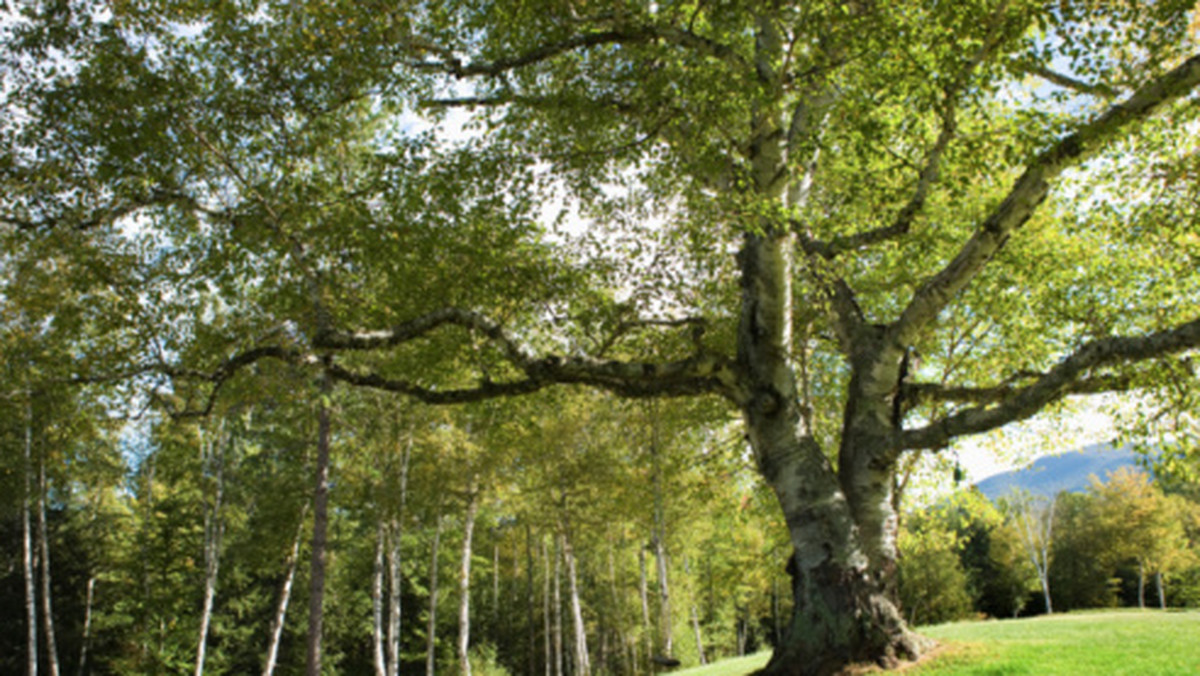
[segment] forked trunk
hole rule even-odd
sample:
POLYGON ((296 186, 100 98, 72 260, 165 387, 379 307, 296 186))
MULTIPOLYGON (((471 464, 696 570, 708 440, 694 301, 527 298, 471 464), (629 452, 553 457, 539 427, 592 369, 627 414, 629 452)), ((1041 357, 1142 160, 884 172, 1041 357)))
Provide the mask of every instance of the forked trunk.
POLYGON ((804 444, 799 441, 789 453, 771 452, 774 462, 763 468, 782 505, 795 552, 788 568, 792 578, 794 605, 792 620, 764 673, 817 675, 832 674, 853 663, 872 663, 891 668, 902 659, 916 659, 925 641, 908 630, 890 592, 890 568, 895 561, 873 560, 866 553, 888 551, 887 543, 862 544, 866 534, 852 516, 849 502, 825 457, 814 449, 801 450, 804 444))
MULTIPOLYGON (((742 270, 743 298, 737 357, 744 378, 741 405, 747 433, 760 470, 779 501, 795 552, 789 565, 795 602, 791 623, 763 674, 832 675, 852 663, 874 663, 892 667, 901 658, 916 658, 923 640, 908 631, 889 590, 895 558, 895 519, 891 504, 890 466, 894 464, 887 427, 898 423, 889 407, 900 371, 900 349, 886 344, 860 317, 847 316, 840 339, 850 352, 852 373, 837 472, 809 429, 789 359, 792 349, 791 235, 785 231, 747 236, 739 258, 742 270)), ((846 302, 843 312, 854 313, 854 304, 846 302)))

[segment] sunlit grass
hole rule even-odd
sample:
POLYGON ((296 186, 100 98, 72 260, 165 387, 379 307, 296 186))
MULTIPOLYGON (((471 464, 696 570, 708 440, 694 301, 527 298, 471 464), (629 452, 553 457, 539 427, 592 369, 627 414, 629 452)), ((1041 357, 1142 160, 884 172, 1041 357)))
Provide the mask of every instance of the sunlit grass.
MULTIPOLYGON (((1200 674, 1200 611, 1148 611, 1124 610, 1063 614, 1016 620, 966 622, 919 628, 919 632, 937 640, 940 645, 928 659, 917 665, 907 665, 902 670, 903 676, 1047 676, 1108 675, 1157 676, 1200 674)), ((709 666, 675 672, 686 676, 742 676, 764 666, 769 658, 769 651, 724 661, 709 666)))
POLYGON ((1034 674, 1041 676, 1089 674, 1167 675, 1200 673, 1200 612, 1110 611, 1065 614, 1018 620, 960 623, 921 628, 921 633, 943 642, 940 651, 929 663, 910 670, 908 674, 923 676, 978 676, 1034 674))
POLYGON ((746 656, 722 660, 710 665, 672 672, 673 676, 742 676, 750 673, 765 666, 770 657, 770 651, 765 651, 746 656))

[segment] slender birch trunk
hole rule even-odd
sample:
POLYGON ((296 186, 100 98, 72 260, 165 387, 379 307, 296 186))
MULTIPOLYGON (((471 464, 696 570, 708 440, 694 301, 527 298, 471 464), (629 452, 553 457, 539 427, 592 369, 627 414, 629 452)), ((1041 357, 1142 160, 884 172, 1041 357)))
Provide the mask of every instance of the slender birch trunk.
POLYGON ((1138 565, 1138 599, 1139 609, 1145 609, 1145 570, 1144 561, 1139 558, 1138 565))
POLYGON ((700 623, 699 622, 696 606, 694 604, 690 606, 690 617, 697 649, 698 658, 701 665, 706 665, 708 664, 704 648, 700 623))
MULTIPOLYGON (((614 615, 618 618, 622 617, 621 605, 618 587, 617 573, 615 564, 616 556, 616 546, 611 535, 608 540, 608 566, 611 601, 614 615)), ((622 663, 620 671, 625 672, 629 671, 626 652, 627 636, 620 628, 622 624, 619 618, 614 628, 618 658, 622 663)))
POLYGON ((388 642, 389 676, 398 676, 400 659, 402 571, 401 566, 401 540, 403 529, 402 525, 406 510, 408 474, 409 466, 414 440, 414 429, 410 426, 407 440, 401 461, 398 510, 390 525, 389 534, 388 570, 389 574, 389 607, 388 642))
POLYGON ((37 604, 35 587, 33 537, 31 518, 33 485, 32 480, 32 427, 33 423, 32 392, 27 388, 26 414, 23 457, 24 491, 22 505, 23 573, 24 578, 27 631, 27 676, 38 676, 37 604))
POLYGON ((52 606, 52 582, 46 513, 47 484, 45 466, 45 452, 39 456, 38 480, 39 488, 37 515, 38 524, 37 531, 38 545, 41 574, 42 597, 42 619, 44 635, 46 640, 47 664, 50 676, 59 676, 60 671, 52 606))
POLYGON ((91 635, 91 626, 92 612, 94 597, 94 588, 96 580, 96 574, 90 575, 86 585, 85 612, 82 633, 80 648, 80 653, 77 670, 77 676, 83 676, 87 671, 87 664, 89 647, 91 635))
POLYGON ((385 532, 382 514, 377 518, 374 560, 372 575, 372 633, 373 659, 376 676, 387 676, 387 665, 384 651, 383 602, 385 532))
POLYGON ((459 607, 457 652, 461 676, 471 676, 471 669, 469 659, 470 635, 470 582, 473 533, 480 500, 480 492, 472 485, 470 492, 464 524, 464 537, 462 546, 459 579, 459 607))
POLYGON ((661 534, 655 538, 655 547, 660 600, 660 627, 664 656, 673 657, 673 623, 669 590, 667 553, 661 534))
POLYGON ((561 592, 561 554, 559 541, 556 537, 554 552, 553 599, 553 610, 554 626, 553 635, 554 661, 555 667, 554 676, 564 676, 563 630, 561 592))
POLYGON ((310 570, 310 591, 308 632, 306 644, 306 676, 321 676, 321 648, 323 625, 323 602, 327 561, 326 543, 327 539, 330 447, 330 402, 331 386, 328 377, 322 376, 319 388, 317 461, 313 505, 314 516, 310 570))
POLYGON ((443 518, 441 512, 441 506, 439 502, 432 548, 429 590, 430 588, 429 609, 427 632, 426 663, 426 676, 435 676, 436 625, 437 604, 439 588, 438 583, 438 565, 440 542, 443 526, 443 518))
POLYGON ((568 581, 574 638, 575 676, 590 676, 590 662, 585 625, 583 620, 582 609, 577 580, 576 561, 571 543, 568 535, 564 533, 562 537, 563 556, 566 564, 568 581))
POLYGON ((666 547, 665 502, 657 407, 651 404, 651 430, 650 449, 653 466, 653 541, 656 560, 660 602, 660 629, 663 653, 668 657, 673 657, 673 621, 670 599, 668 573, 668 555, 666 547))
MULTIPOLYGON (((707 661, 703 645, 702 634, 698 616, 698 612, 694 599, 695 594, 693 592, 692 599, 689 605, 689 613, 697 648, 697 654, 701 665, 707 665, 707 661)), ((692 579, 689 559, 685 553, 684 560, 684 571, 689 581, 692 579)))
POLYGON ((541 546, 543 565, 543 619, 544 665, 545 676, 554 676, 553 666, 554 662, 552 631, 551 585, 552 577, 551 561, 549 549, 544 535, 541 539, 541 546))
POLYGON ((653 652, 653 640, 649 609, 648 576, 646 558, 646 548, 639 545, 638 550, 639 578, 639 592, 641 604, 643 632, 642 632, 644 648, 647 658, 651 657, 653 652))
POLYGON ((278 650, 280 645, 295 574, 298 563, 300 547, 303 535, 305 520, 308 508, 307 502, 302 506, 295 535, 293 539, 291 548, 285 563, 285 576, 281 586, 279 601, 276 608, 276 612, 272 622, 271 635, 263 670, 263 676, 272 676, 277 663, 278 650))
POLYGON ((215 491, 212 505, 204 507, 204 536, 205 584, 194 672, 194 676, 202 676, 206 657, 206 647, 219 572, 220 550, 223 531, 221 512, 223 493, 224 465, 224 421, 219 424, 215 438, 202 439, 202 474, 208 473, 204 469, 215 472, 215 491))
POLYGON ((527 611, 526 615, 527 627, 527 667, 525 672, 532 675, 535 671, 536 659, 536 632, 535 605, 537 601, 534 585, 534 556, 532 546, 532 532, 530 526, 527 522, 525 526, 526 582, 526 599, 527 611))
MULTIPOLYGON (((497 624, 499 616, 499 587, 500 569, 499 544, 498 540, 493 543, 492 590, 492 622, 494 627, 497 624)), ((496 533, 497 538, 500 536, 496 533)))

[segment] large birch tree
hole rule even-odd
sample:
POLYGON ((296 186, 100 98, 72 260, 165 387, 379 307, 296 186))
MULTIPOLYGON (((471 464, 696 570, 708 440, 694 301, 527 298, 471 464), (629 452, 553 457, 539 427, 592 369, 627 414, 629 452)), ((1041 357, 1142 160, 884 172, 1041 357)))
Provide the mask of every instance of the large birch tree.
POLYGON ((343 3, 29 2, 5 29, 0 209, 6 248, 49 237, 77 240, 84 254, 135 268, 132 310, 113 319, 146 342, 128 370, 150 379, 189 378, 209 387, 208 396, 174 405, 207 411, 223 385, 268 359, 292 362, 340 383, 388 390, 439 405, 526 394, 557 384, 588 385, 631 397, 715 396, 740 414, 759 469, 774 491, 791 535, 794 616, 766 672, 826 674, 857 660, 891 665, 920 654, 923 642, 906 628, 894 598, 897 523, 892 484, 900 458, 1026 419, 1072 395, 1135 389, 1180 366, 1199 344, 1196 95, 1200 74, 1193 2, 827 0, 804 2, 543 2, 343 3), (559 209, 587 231, 580 237, 542 225, 559 209), (465 134, 421 121, 449 114, 471 120, 465 134), (198 312, 189 303, 200 296, 217 299, 198 312))

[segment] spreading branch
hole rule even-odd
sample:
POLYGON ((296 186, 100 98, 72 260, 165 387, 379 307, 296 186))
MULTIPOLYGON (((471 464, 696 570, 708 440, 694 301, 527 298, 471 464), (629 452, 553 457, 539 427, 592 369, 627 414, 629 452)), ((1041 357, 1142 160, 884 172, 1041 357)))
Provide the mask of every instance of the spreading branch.
POLYGON ((1048 194, 1051 181, 1069 167, 1077 164, 1165 104, 1183 97, 1200 85, 1200 55, 1196 55, 1169 72, 1142 87, 1122 103, 1113 106, 1093 121, 1082 125, 1074 132, 1037 156, 1018 179, 1007 196, 983 222, 954 259, 919 288, 897 322, 889 328, 894 344, 911 345, 923 329, 936 318, 949 302, 979 274, 1012 234, 1026 223, 1048 194))
MULTIPOLYGON (((993 404, 1002 402, 1016 395, 1022 388, 1018 383, 1045 377, 1044 373, 1023 372, 999 384, 988 386, 949 386, 936 383, 906 383, 902 385, 902 399, 911 406, 935 403, 966 404, 993 404)), ((1067 395, 1080 395, 1127 391, 1135 386, 1135 378, 1125 374, 1107 374, 1082 379, 1068 385, 1067 395)))
POLYGON ((497 76, 522 68, 545 62, 574 51, 606 45, 630 45, 662 42, 693 50, 723 60, 740 60, 736 52, 729 46, 715 40, 698 35, 688 30, 669 26, 640 25, 636 26, 620 26, 609 29, 578 34, 559 41, 540 45, 524 53, 488 61, 477 61, 465 63, 449 49, 418 40, 410 40, 410 47, 417 51, 433 55, 435 60, 422 60, 411 64, 414 68, 443 72, 458 78, 485 76, 497 76))
POLYGON ((1084 94, 1106 98, 1114 98, 1117 93, 1115 89, 1107 85, 1098 83, 1097 84, 1089 83, 1056 71, 1042 65, 1026 65, 1022 69, 1029 74, 1039 77, 1055 85, 1084 94))
MULTIPOLYGON (((968 408, 922 428, 902 432, 899 436, 899 447, 905 449, 925 449, 944 448, 953 437, 984 432, 1031 417, 1048 405, 1068 395, 1086 390, 1090 386, 1099 386, 1106 383, 1120 384, 1119 376, 1088 375, 1095 369, 1156 359, 1200 347, 1200 318, 1177 327, 1138 337, 1111 337, 1089 342, 1029 385, 1011 390, 999 403, 968 408)), ((993 393, 978 392, 979 396, 986 401, 993 393)))
MULTIPOLYGON (((706 393, 720 393, 728 397, 736 397, 737 379, 730 359, 705 352, 698 346, 695 354, 682 360, 660 363, 592 359, 587 357, 535 356, 527 351, 495 321, 477 312, 456 308, 444 308, 384 330, 355 332, 327 331, 315 336, 314 348, 326 351, 370 351, 392 348, 429 334, 443 326, 458 326, 478 333, 500 348, 506 360, 525 376, 519 380, 503 383, 485 382, 476 387, 456 390, 429 388, 404 380, 391 379, 379 374, 357 372, 335 364, 329 366, 330 376, 348 383, 404 393, 430 403, 459 403, 533 392, 553 384, 587 384, 631 397, 678 396, 706 393)), ((664 325, 694 325, 697 320, 687 319, 676 322, 658 322, 664 325)))

